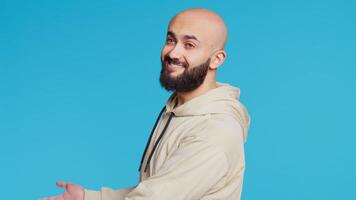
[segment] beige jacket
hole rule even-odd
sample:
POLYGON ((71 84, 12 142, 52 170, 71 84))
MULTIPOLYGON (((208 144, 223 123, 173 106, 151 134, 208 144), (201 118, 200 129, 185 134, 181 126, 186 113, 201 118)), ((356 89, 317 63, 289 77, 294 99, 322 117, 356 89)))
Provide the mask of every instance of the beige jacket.
POLYGON ((244 153, 244 143, 246 139, 250 120, 247 110, 239 101, 240 90, 227 84, 220 83, 218 87, 179 106, 174 108, 177 99, 174 93, 169 99, 164 110, 155 127, 144 155, 140 175, 140 181, 138 185, 132 188, 120 190, 114 190, 107 188, 103 188, 99 191, 85 190, 85 200, 214 200, 240 200, 245 166, 244 153), (153 151, 155 143, 157 143, 155 150, 153 151), (156 140, 162 135, 160 141, 156 140), (147 165, 150 154, 151 159, 147 165))

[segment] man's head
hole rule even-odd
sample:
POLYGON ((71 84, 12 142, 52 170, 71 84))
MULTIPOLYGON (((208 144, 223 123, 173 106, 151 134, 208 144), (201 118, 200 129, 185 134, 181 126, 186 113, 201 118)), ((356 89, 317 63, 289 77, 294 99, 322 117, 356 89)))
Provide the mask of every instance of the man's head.
POLYGON ((224 62, 226 55, 224 49, 227 37, 227 29, 221 17, 210 10, 199 8, 182 11, 172 18, 169 24, 168 28, 166 41, 161 53, 162 70, 161 71, 160 81, 162 86, 171 91, 184 92, 188 92, 195 89, 205 82, 210 81, 215 81, 215 77, 216 69, 224 62))

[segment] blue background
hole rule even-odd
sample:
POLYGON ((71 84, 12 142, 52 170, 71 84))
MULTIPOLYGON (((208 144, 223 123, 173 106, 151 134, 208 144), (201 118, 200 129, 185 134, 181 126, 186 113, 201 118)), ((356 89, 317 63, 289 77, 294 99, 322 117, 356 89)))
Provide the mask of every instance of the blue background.
POLYGON ((321 0, 287 1, 283 0, 195 1, 44 1, 20 1, 0 0, 0 199, 33 199, 62 193, 54 184, 57 179, 78 183, 89 189, 98 189, 102 186, 118 188, 136 185, 138 177, 137 169, 147 139, 156 116, 170 94, 160 88, 158 80, 160 68, 160 51, 165 39, 167 23, 173 15, 184 9, 194 7, 205 7, 214 10, 224 18, 229 28, 229 38, 227 48, 228 58, 219 71, 219 81, 229 83, 242 88, 241 100, 250 111, 252 122, 246 149, 246 160, 247 166, 243 192, 243 200, 273 199, 277 200, 338 199, 347 200, 356 199, 355 185, 356 175, 355 121, 356 105, 356 57, 356 2, 351 0, 321 0))

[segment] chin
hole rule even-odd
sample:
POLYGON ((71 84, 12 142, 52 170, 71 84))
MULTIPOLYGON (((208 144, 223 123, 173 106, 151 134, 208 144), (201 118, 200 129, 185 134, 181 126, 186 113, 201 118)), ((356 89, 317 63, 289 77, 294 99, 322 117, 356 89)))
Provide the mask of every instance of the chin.
POLYGON ((173 73, 169 73, 169 77, 173 79, 177 78, 179 76, 174 73, 176 72, 171 72, 173 73))

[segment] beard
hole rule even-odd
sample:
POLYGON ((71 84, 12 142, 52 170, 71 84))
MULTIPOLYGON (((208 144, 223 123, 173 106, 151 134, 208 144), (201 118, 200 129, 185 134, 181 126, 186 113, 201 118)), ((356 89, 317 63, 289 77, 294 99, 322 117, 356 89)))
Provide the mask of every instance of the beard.
POLYGON ((165 88, 167 91, 180 92, 189 92, 194 90, 200 86, 203 82, 208 72, 210 61, 210 57, 208 60, 201 64, 197 66, 191 67, 186 63, 180 63, 177 61, 172 59, 165 55, 164 60, 161 60, 162 66, 161 72, 160 75, 160 82, 161 86, 165 88), (183 73, 175 77, 170 77, 169 72, 167 69, 167 64, 180 64, 185 68, 183 73))

